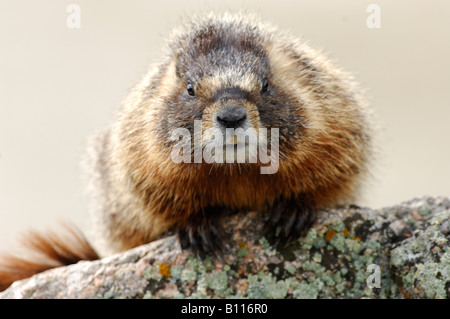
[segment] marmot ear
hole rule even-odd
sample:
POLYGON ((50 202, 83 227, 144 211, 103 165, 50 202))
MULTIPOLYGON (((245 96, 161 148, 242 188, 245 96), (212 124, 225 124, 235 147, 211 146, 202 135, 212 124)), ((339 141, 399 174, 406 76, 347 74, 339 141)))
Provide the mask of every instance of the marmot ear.
POLYGON ((181 64, 181 57, 184 52, 182 49, 180 49, 176 52, 175 59, 175 69, 177 77, 182 78, 183 78, 183 76, 181 64))
POLYGON ((271 83, 277 83, 277 85, 282 85, 282 83, 296 83, 299 78, 299 67, 297 61, 300 57, 301 53, 296 51, 296 49, 288 46, 282 45, 278 43, 273 43, 267 46, 267 56, 268 56, 271 79, 271 83))

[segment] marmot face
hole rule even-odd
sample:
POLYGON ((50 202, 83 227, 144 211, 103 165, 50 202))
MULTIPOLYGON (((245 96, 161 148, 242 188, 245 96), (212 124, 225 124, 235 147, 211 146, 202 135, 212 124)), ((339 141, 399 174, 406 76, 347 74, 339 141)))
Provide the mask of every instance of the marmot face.
MULTIPOLYGON (((295 92, 290 92, 283 82, 278 78, 271 59, 277 59, 271 36, 251 21, 239 20, 229 17, 224 17, 220 20, 212 19, 198 26, 192 27, 192 32, 180 34, 171 44, 173 59, 173 68, 169 68, 169 77, 164 87, 168 89, 163 95, 167 103, 159 109, 160 123, 158 131, 166 134, 160 138, 167 140, 172 131, 179 128, 187 128, 194 137, 194 121, 201 121, 202 148, 214 146, 217 139, 213 132, 222 132, 225 157, 227 145, 236 145, 237 157, 241 150, 237 143, 237 138, 227 134, 227 129, 242 130, 246 132, 246 144, 247 148, 246 161, 250 161, 248 151, 255 150, 258 142, 266 145, 270 143, 271 128, 279 128, 279 148, 281 152, 293 149, 298 142, 306 123, 303 119, 300 100, 295 92), (269 131, 260 132, 261 127, 269 131)), ((252 162, 258 160, 256 154, 250 154, 253 158, 252 162)), ((173 148, 173 143, 165 145, 173 148)))

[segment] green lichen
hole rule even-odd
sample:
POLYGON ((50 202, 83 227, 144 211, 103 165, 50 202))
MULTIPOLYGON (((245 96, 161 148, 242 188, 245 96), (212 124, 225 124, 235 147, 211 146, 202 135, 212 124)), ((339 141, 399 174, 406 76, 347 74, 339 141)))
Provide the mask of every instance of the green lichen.
POLYGON ((289 274, 294 275, 296 273, 297 269, 291 265, 290 264, 287 268, 286 266, 286 270, 289 274))
POLYGON ((345 281, 343 281, 339 283, 335 286, 336 291, 340 294, 344 294, 343 293, 347 287, 347 282, 345 281))
POLYGON ((248 279, 248 283, 249 285, 246 292, 248 298, 259 299, 267 298, 266 295, 266 287, 259 281, 258 276, 250 275, 249 275, 248 279))
POLYGON ((170 274, 172 278, 176 279, 180 279, 182 275, 183 271, 183 268, 178 266, 172 266, 170 270, 170 274))
POLYGON ((188 282, 191 282, 196 280, 197 278, 197 274, 194 270, 190 269, 184 269, 181 274, 181 280, 188 282))
POLYGON ((440 225, 445 221, 450 220, 450 210, 446 210, 438 213, 430 220, 430 224, 433 225, 440 225))
POLYGON ((410 227, 411 226, 415 225, 416 221, 414 219, 410 218, 408 218, 407 223, 410 227))
POLYGON ((314 247, 318 249, 319 249, 323 248, 327 246, 327 242, 326 241, 323 237, 319 237, 314 243, 314 247))
POLYGON ((273 271, 273 274, 278 275, 280 271, 279 267, 275 267, 273 271))
POLYGON ((208 287, 214 290, 214 293, 218 296, 222 296, 227 292, 228 284, 228 277, 227 272, 223 271, 219 271, 213 273, 209 276, 208 287))
POLYGON ((345 252, 346 250, 346 244, 345 237, 343 233, 336 233, 330 241, 330 245, 337 249, 337 250, 341 252, 345 252))
POLYGON ((406 246, 399 246, 391 251, 391 256, 390 261, 392 266, 397 267, 399 267, 405 264, 408 259, 408 255, 409 253, 410 247, 406 246))
POLYGON ((339 233, 339 232, 343 232, 346 228, 344 223, 342 222, 338 222, 334 224, 329 227, 329 230, 334 230, 339 233))
POLYGON ((423 216, 426 216, 430 214, 432 210, 429 204, 428 203, 424 203, 418 210, 419 214, 423 216))
POLYGON ((203 287, 198 287, 196 292, 192 293, 189 297, 189 299, 209 299, 211 298, 207 293, 206 289, 203 287))
POLYGON ((422 265, 418 265, 417 278, 421 287, 424 291, 427 298, 433 298, 446 299, 446 291, 445 286, 446 280, 442 280, 442 274, 438 280, 438 275, 441 271, 442 266, 439 264, 431 261, 427 261, 422 265))
POLYGON ((412 287, 414 285, 415 279, 415 273, 412 271, 410 271, 403 274, 402 279, 403 286, 408 287, 408 286, 412 287))
POLYGON ((248 256, 248 250, 244 248, 238 248, 237 255, 240 258, 244 258, 248 256))
POLYGON ((207 295, 207 290, 209 282, 209 278, 208 278, 205 276, 200 276, 200 277, 197 282, 197 290, 189 297, 193 298, 197 298, 201 299, 205 298, 209 298, 208 293, 207 295))
POLYGON ((312 248, 314 244, 318 237, 317 238, 317 233, 315 229, 313 228, 309 230, 309 231, 305 237, 299 239, 299 243, 300 243, 302 248, 306 250, 308 250, 312 248))
POLYGON ((270 273, 266 274, 262 273, 257 274, 259 275, 250 275, 248 278, 247 298, 251 298, 260 299, 262 298, 279 299, 285 298, 287 295, 289 287, 289 283, 283 280, 277 281, 275 277, 270 273))
POLYGON ((115 299, 116 295, 115 295, 114 291, 110 290, 106 292, 101 298, 102 299, 115 299))
POLYGON ((436 262, 432 260, 428 260, 422 264, 416 265, 417 270, 416 274, 417 280, 416 282, 418 286, 423 289, 425 293, 427 298, 434 298, 443 299, 447 298, 446 286, 450 281, 450 254, 447 248, 446 251, 440 258, 440 262, 436 262))
POLYGON ((356 270, 366 269, 367 267, 367 266, 374 263, 373 256, 368 255, 365 255, 361 256, 355 256, 353 264, 356 270))
POLYGON ((396 267, 404 266, 408 262, 413 261, 417 258, 422 257, 424 253, 426 253, 432 242, 440 245, 445 244, 447 240, 440 231, 439 226, 430 226, 423 232, 418 235, 415 239, 400 246, 396 248, 391 251, 391 264, 396 267))
POLYGON ((316 299, 324 286, 324 283, 320 280, 316 278, 310 283, 302 282, 298 284, 295 288, 293 292, 293 297, 297 299, 316 299))
POLYGON ((145 279, 150 280, 160 281, 163 277, 160 272, 159 270, 159 266, 157 265, 151 265, 144 271, 143 276, 145 279))
POLYGON ((263 250, 264 254, 270 257, 276 255, 277 252, 275 248, 272 247, 272 246, 265 237, 261 237, 259 241, 260 245, 262 245, 263 250))
POLYGON ((323 282, 328 286, 333 286, 337 283, 333 280, 333 276, 329 274, 323 274, 319 277, 322 282, 323 282))
POLYGON ((359 283, 366 284, 367 280, 367 276, 366 272, 362 270, 358 270, 355 274, 355 281, 359 283))
POLYGON ((448 240, 441 230, 440 225, 450 219, 450 211, 446 210, 435 214, 428 222, 429 226, 401 245, 391 251, 391 265, 396 269, 405 292, 402 295, 408 297, 414 296, 430 298, 447 298, 447 286, 450 281, 450 257, 448 245, 448 240))
POLYGON ((373 295, 373 289, 368 287, 367 287, 365 288, 364 288, 363 292, 363 296, 368 297, 374 296, 373 295))
MULTIPOLYGON (((389 298, 391 296, 397 296, 399 290, 397 285, 391 281, 389 283, 390 288, 389 291, 385 289, 382 290, 382 292, 381 297, 385 299, 389 298), (388 292, 387 294, 385 293, 388 292)), ((383 282, 382 281, 382 286, 383 284, 383 282)), ((388 286, 386 285, 384 285, 384 286, 388 286)))
POLYGON ((184 266, 184 268, 179 276, 181 280, 185 281, 190 282, 197 280, 199 274, 203 274, 213 269, 213 262, 207 258, 207 259, 203 262, 198 259, 194 257, 189 257, 184 266))
POLYGON ((366 250, 369 249, 371 253, 380 251, 381 247, 381 243, 377 241, 372 240, 368 240, 365 242, 366 250))
POLYGON ((357 240, 351 239, 347 238, 349 239, 345 239, 345 245, 351 253, 352 252, 359 253, 363 248, 363 247, 357 240))
POLYGON ((284 280, 280 280, 271 284, 269 284, 267 288, 268 288, 269 292, 268 298, 278 299, 282 299, 285 298, 288 292, 289 286, 284 280))
POLYGON ((342 277, 340 272, 338 271, 339 272, 335 272, 332 276, 333 279, 335 283, 339 283, 342 282, 342 277))
POLYGON ((313 261, 317 263, 321 263, 322 259, 322 255, 318 253, 315 253, 312 258, 313 261))
POLYGON ((326 268, 317 263, 313 261, 305 261, 307 262, 303 263, 302 267, 304 271, 310 271, 316 274, 316 275, 320 275, 324 273, 325 269, 326 268))
POLYGON ((214 270, 215 266, 214 263, 214 259, 209 256, 203 260, 203 264, 206 272, 210 272, 210 271, 214 270))

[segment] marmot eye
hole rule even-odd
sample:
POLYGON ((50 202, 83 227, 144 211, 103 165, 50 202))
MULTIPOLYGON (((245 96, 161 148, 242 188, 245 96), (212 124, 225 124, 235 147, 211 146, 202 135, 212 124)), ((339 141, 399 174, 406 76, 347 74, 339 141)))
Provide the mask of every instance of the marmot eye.
POLYGON ((194 96, 195 96, 194 86, 190 83, 188 83, 187 87, 187 91, 189 95, 194 96))
POLYGON ((264 79, 263 82, 262 88, 262 92, 267 92, 269 84, 268 83, 267 79, 264 79))

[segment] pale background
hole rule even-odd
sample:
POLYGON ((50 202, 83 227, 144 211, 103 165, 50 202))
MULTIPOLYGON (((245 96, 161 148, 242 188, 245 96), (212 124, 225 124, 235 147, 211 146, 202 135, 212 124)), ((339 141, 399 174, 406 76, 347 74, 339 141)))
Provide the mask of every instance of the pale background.
POLYGON ((128 0, 90 1, 0 0, 0 250, 8 250, 19 234, 32 227, 42 230, 55 225, 57 220, 70 220, 83 227, 87 226, 88 205, 80 175, 79 164, 85 142, 89 135, 108 124, 120 103, 143 75, 149 63, 159 56, 163 39, 182 16, 211 9, 222 11, 243 9, 259 13, 261 17, 310 41, 314 46, 322 48, 344 68, 354 73, 363 86, 383 128, 382 163, 374 172, 376 177, 360 204, 376 208, 423 195, 450 195, 450 61, 450 1, 316 1, 227 1, 227 5, 211 1, 132 1, 128 0), (81 6, 81 29, 66 28, 66 8, 71 2, 81 6), (366 8, 372 2, 381 6, 381 29, 368 29, 366 8))

